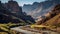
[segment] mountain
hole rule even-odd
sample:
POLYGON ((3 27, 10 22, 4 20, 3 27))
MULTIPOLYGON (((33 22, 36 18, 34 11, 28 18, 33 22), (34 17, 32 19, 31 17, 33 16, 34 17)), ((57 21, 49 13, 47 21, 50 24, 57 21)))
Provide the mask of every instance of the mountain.
POLYGON ((24 12, 22 12, 22 8, 20 7, 16 1, 10 1, 12 0, 8 1, 8 3, 1 3, 1 0, 0 3, 0 23, 10 23, 8 22, 17 23, 24 23, 28 24, 35 23, 34 19, 29 15, 28 15, 24 12))
POLYGON ((40 3, 37 2, 33 3, 33 5, 28 4, 27 6, 25 3, 22 9, 24 12, 26 9, 26 12, 31 11, 37 8, 39 4, 40 3))
POLYGON ((28 4, 28 5, 25 4, 22 9, 22 10, 28 14, 28 15, 32 15, 32 17, 35 17, 33 18, 38 19, 38 17, 43 15, 47 13, 53 9, 55 5, 60 4, 60 0, 46 0, 46 1, 38 3, 39 2, 35 2, 31 5, 28 4))
POLYGON ((57 27, 59 23, 60 25, 60 14, 57 15, 44 23, 44 24, 51 25, 57 25, 57 27))
POLYGON ((58 6, 57 4, 51 12, 49 12, 48 16, 46 13, 45 18, 43 18, 35 24, 40 24, 51 25, 59 24, 60 22, 60 4, 58 4, 58 6))

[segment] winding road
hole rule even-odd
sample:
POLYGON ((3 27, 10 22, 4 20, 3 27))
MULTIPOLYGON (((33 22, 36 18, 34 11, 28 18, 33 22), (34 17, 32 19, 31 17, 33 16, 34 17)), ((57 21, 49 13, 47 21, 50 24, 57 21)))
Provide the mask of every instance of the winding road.
POLYGON ((45 34, 43 33, 48 34, 60 34, 60 33, 52 31, 46 30, 43 31, 43 30, 39 32, 41 33, 37 32, 38 30, 31 29, 29 30, 33 30, 35 31, 30 31, 22 29, 21 28, 22 26, 19 27, 11 28, 11 30, 15 30, 15 31, 24 33, 25 34, 45 34))

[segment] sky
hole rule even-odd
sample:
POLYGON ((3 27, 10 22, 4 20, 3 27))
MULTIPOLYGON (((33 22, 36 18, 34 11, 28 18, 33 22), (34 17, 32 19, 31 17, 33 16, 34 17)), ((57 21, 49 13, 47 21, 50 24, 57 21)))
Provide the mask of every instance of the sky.
MULTIPOLYGON (((41 2, 46 0, 15 0, 13 1, 17 1, 19 5, 19 6, 23 6, 25 4, 31 4, 35 2, 41 2)), ((8 0, 1 0, 3 4, 4 3, 10 1, 8 0)))

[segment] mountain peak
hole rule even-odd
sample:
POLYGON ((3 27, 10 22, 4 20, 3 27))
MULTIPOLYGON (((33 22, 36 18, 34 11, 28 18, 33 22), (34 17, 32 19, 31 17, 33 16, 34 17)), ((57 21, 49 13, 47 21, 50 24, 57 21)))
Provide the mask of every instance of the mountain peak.
POLYGON ((38 4, 40 2, 35 2, 32 4, 38 4))
POLYGON ((10 0, 8 1, 12 1, 14 0, 10 0))

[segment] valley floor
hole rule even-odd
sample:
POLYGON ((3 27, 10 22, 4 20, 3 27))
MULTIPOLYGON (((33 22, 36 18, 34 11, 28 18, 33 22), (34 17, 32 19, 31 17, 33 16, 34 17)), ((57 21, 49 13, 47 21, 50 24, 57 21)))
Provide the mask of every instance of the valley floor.
POLYGON ((42 33, 49 34, 60 34, 59 32, 52 30, 39 30, 28 28, 26 27, 25 29, 24 26, 20 26, 20 27, 11 28, 11 29, 16 31, 17 32, 21 32, 25 34, 44 34, 42 33))
MULTIPOLYGON (((60 34, 60 27, 54 29, 48 30, 39 30, 33 29, 29 27, 25 26, 22 26, 10 28, 10 26, 16 26, 18 24, 14 24, 8 23, 10 24, 0 24, 0 34, 41 34, 45 33, 48 34, 46 33, 51 34, 60 34)), ((30 26, 29 24, 28 26, 30 26)))

